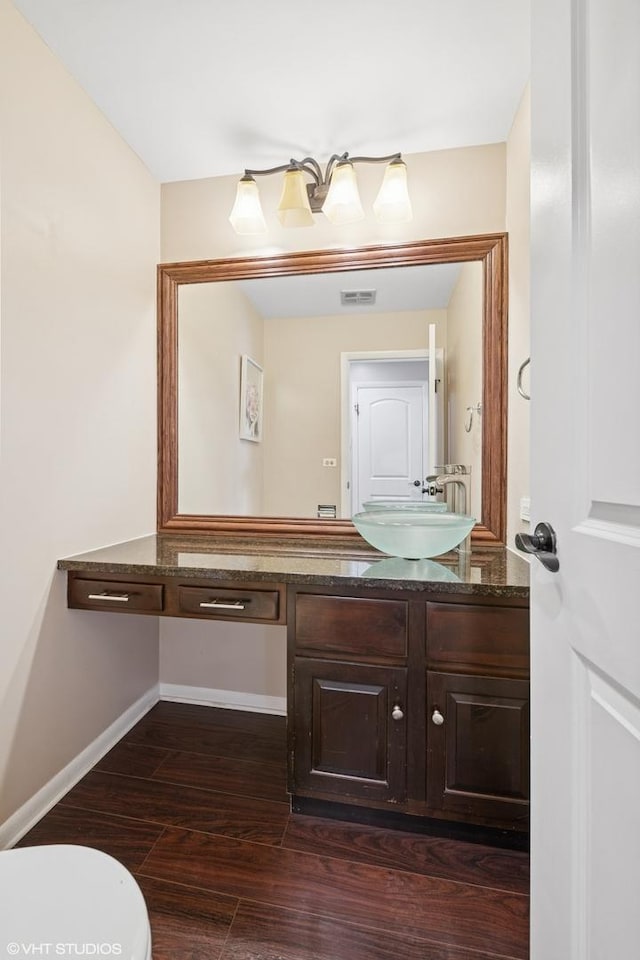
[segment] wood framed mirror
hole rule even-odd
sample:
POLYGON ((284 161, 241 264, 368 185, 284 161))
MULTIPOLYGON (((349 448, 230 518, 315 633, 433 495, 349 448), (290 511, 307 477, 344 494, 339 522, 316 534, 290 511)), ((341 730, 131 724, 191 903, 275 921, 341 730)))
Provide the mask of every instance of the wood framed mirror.
MULTIPOLYGON (((180 512, 179 363, 179 313, 180 291, 193 284, 215 284, 274 277, 300 277, 321 274, 348 274, 355 271, 413 267, 434 264, 464 264, 475 261, 482 267, 481 346, 482 358, 481 477, 481 510, 473 514, 482 518, 471 533, 474 544, 503 545, 506 532, 507 390, 507 307, 508 303, 507 234, 494 234, 362 247, 348 250, 325 250, 258 257, 170 263, 158 266, 158 532, 214 535, 274 543, 278 538, 325 542, 334 546, 362 542, 350 520, 295 516, 213 512, 180 512)), ((226 458, 222 448, 217 454, 221 470, 226 458)), ((210 438, 215 450, 216 439, 210 438)))

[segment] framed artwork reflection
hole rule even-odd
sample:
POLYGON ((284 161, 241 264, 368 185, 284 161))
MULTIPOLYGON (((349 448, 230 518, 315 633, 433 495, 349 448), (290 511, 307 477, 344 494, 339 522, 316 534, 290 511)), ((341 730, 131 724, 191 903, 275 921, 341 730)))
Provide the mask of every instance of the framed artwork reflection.
POLYGON ((263 368, 247 355, 241 355, 240 397, 240 425, 239 432, 240 438, 256 442, 260 442, 262 438, 263 400, 263 368))

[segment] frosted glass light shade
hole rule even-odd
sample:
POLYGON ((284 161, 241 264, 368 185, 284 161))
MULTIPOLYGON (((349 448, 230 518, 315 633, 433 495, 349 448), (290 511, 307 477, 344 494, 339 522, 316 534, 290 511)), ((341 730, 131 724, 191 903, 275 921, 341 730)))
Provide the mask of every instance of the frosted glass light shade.
POLYGON ((373 205, 374 214, 379 222, 409 222, 412 218, 412 209, 408 191, 406 165, 402 160, 394 160, 387 166, 381 187, 373 205))
POLYGON ((329 221, 335 225, 347 224, 364 219, 364 213, 360 199, 354 167, 351 162, 346 161, 336 164, 331 176, 330 185, 322 210, 329 221))
POLYGON ((286 227, 295 227, 314 226, 314 221, 309 202, 304 175, 301 170, 294 169, 285 171, 282 192, 278 209, 278 217, 282 225, 286 227))
POLYGON ((242 177, 238 184, 235 202, 229 219, 236 233, 240 235, 254 235, 266 232, 267 228, 262 209, 257 185, 253 177, 242 177))

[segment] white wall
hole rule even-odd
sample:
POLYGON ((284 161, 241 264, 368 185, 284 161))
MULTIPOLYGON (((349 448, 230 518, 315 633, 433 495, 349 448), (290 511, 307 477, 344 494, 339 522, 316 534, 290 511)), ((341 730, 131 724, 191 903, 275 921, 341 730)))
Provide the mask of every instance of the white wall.
MULTIPOLYGON (((509 340, 508 363, 509 374, 508 465, 507 544, 513 548, 515 534, 520 531, 529 531, 529 523, 519 520, 520 499, 529 495, 530 403, 519 395, 516 388, 518 368, 529 355, 530 303, 530 122, 531 115, 530 89, 526 89, 517 112, 507 144, 507 229, 509 233, 509 340)), ((525 386, 529 385, 529 368, 527 368, 525 386)))
MULTIPOLYGON (((259 185, 269 230, 266 238, 238 237, 228 222, 238 177, 226 177, 167 184, 162 186, 162 258, 164 262, 252 255, 266 255, 278 252, 406 241, 498 232, 505 230, 505 144, 484 146, 406 156, 414 217, 410 224, 378 225, 370 211, 362 222, 338 229, 318 217, 314 228, 282 229, 275 216, 281 185, 278 177, 263 178, 259 185)), ((285 628, 247 627, 242 634, 224 624, 191 622, 187 630, 178 620, 164 619, 160 625, 160 671, 161 683, 248 692, 248 704, 261 696, 282 697, 286 696, 285 628), (264 669, 264 664, 280 664, 281 670, 264 669)), ((364 208, 369 212, 382 176, 382 167, 363 165, 357 169, 364 208)))
POLYGON ((151 532, 155 529, 156 402, 155 393, 155 266, 159 251, 159 188, 143 166, 7 0, 0 0, 0 112, 1 338, 0 528, 3 542, 0 587, 0 824, 158 682, 157 621, 153 618, 90 614, 66 609, 65 576, 55 570, 58 557, 151 532))

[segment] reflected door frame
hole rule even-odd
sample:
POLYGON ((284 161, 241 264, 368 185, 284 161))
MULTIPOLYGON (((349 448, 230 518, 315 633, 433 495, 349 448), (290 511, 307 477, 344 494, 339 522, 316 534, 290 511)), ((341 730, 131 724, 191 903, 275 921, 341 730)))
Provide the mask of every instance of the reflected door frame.
MULTIPOLYGON (((352 503, 353 493, 351 485, 354 468, 352 391, 351 365, 356 362, 417 361, 429 361, 429 349, 409 349, 405 350, 371 351, 351 351, 341 353, 341 424, 340 431, 341 441, 340 516, 345 519, 350 519, 352 512, 352 503)), ((445 454, 442 443, 444 424, 444 403, 441 391, 437 396, 437 454, 443 458, 445 454)), ((444 383, 443 371, 444 353, 443 348, 436 348, 436 377, 440 379, 440 384, 444 383)), ((425 447, 423 458, 424 465, 428 460, 428 451, 425 447)))

